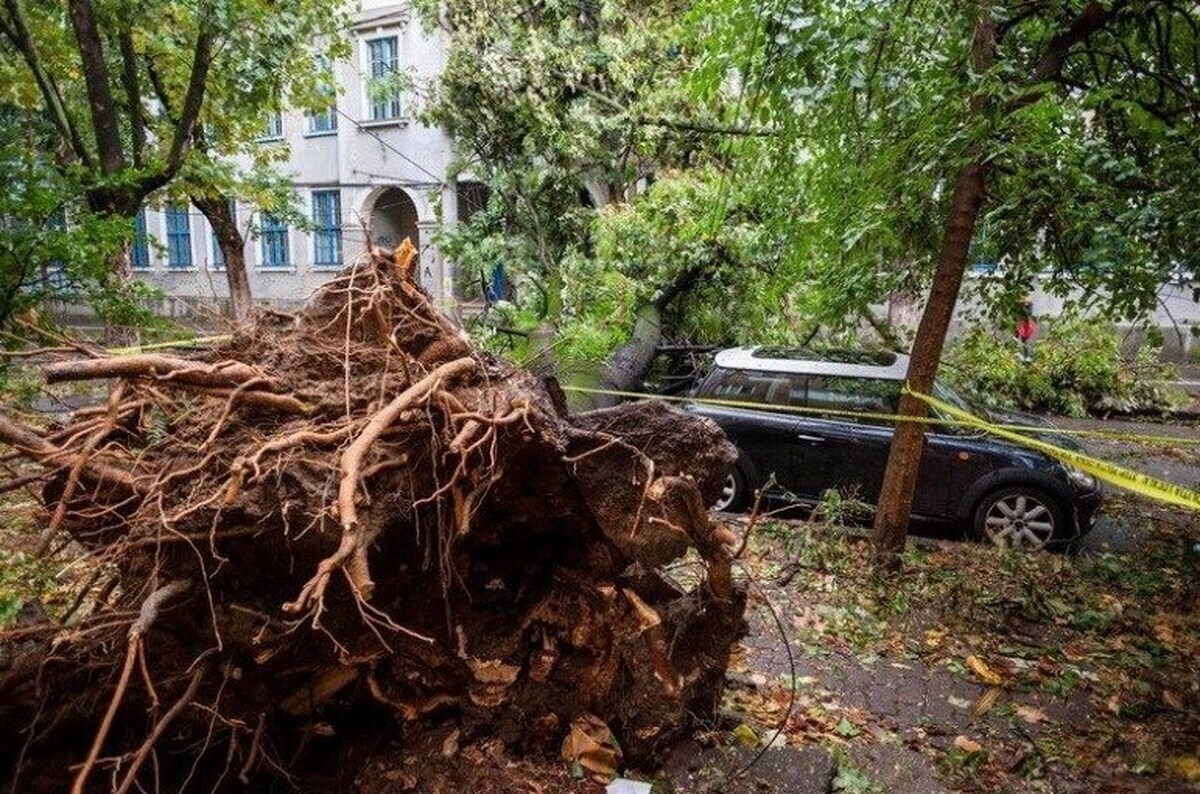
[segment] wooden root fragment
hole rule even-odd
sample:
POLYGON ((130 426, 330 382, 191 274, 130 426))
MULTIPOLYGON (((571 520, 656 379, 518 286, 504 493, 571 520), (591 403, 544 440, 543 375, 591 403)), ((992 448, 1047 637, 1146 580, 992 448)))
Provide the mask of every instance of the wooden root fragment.
POLYGON ((47 529, 47 537, 40 552, 48 548, 50 540, 61 525, 66 515, 67 506, 74 495, 84 468, 95 449, 115 428, 119 413, 120 404, 125 388, 125 382, 120 380, 110 393, 106 405, 108 411, 106 419, 101 425, 87 440, 70 469, 67 481, 47 529))
MULTIPOLYGON (((151 593, 142 604, 138 617, 129 627, 127 649, 122 671, 107 710, 95 737, 88 755, 73 783, 72 794, 83 794, 89 775, 97 760, 123 698, 136 660, 139 654, 143 636, 156 619, 162 606, 171 599, 186 592, 191 585, 187 580, 174 580, 151 593)), ((193 686, 199 683, 194 679, 193 686)))
MULTIPOLYGON (((196 386, 191 386, 192 390, 210 396, 229 399, 233 405, 255 405, 294 415, 304 415, 310 413, 311 407, 295 397, 288 395, 256 390, 240 390, 236 388, 212 388, 196 386)), ((179 384, 187 388, 191 384, 179 384)))
POLYGON ((247 381, 264 377, 263 373, 254 367, 240 362, 229 362, 211 364, 163 355, 145 354, 59 362, 45 365, 41 369, 47 383, 121 377, 171 380, 183 384, 216 388, 237 386, 247 381))
POLYGON ((154 747, 170 725, 191 702, 196 693, 208 667, 202 664, 194 672, 187 688, 180 697, 156 724, 136 753, 120 785, 115 794, 127 794, 135 784, 138 773, 150 754, 154 747))
MULTIPOLYGON (((57 447, 0 413, 0 442, 14 447, 40 462, 55 466, 67 466, 76 453, 57 447)), ((135 493, 144 493, 146 489, 130 472, 90 458, 80 471, 95 480, 121 485, 135 493)))
POLYGON ((325 590, 332 573, 342 566, 357 597, 368 601, 374 588, 366 558, 366 547, 371 540, 361 532, 355 501, 364 457, 371 446, 403 412, 435 392, 443 382, 472 371, 477 365, 474 359, 464 357, 441 365, 397 396, 386 406, 378 411, 342 455, 340 461, 341 476, 336 507, 344 533, 337 550, 319 564, 316 574, 305 584, 296 600, 284 604, 284 611, 296 613, 315 606, 319 612, 325 590))

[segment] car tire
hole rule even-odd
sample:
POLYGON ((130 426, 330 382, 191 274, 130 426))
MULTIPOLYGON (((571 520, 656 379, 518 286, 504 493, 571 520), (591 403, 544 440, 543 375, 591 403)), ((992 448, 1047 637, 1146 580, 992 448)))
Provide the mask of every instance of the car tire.
POLYGON ((979 538, 995 545, 1025 552, 1053 550, 1061 546, 1066 530, 1064 511, 1058 502, 1040 489, 1028 486, 1013 486, 996 490, 986 495, 976 507, 973 517, 973 530, 979 538))
POLYGON ((722 487, 722 490, 717 500, 712 504, 711 509, 723 512, 736 512, 745 508, 748 502, 748 490, 745 477, 739 469, 735 467, 730 472, 722 487))

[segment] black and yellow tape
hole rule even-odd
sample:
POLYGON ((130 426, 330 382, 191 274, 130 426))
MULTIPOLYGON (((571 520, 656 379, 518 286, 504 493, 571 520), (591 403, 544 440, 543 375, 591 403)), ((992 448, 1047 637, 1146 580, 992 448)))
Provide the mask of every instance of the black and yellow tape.
MULTIPOLYGON (((941 416, 929 417, 905 417, 898 414, 774 405, 733 400, 655 395, 626 391, 569 386, 564 386, 564 391, 636 399, 650 399, 795 414, 840 417, 892 422, 906 421, 941 427, 967 427, 991 434, 1045 454, 1108 483, 1157 500, 1200 511, 1200 493, 1186 487, 1165 481, 1071 450, 1065 449, 1028 434, 1038 429, 1027 426, 992 423, 937 398, 904 388, 905 392, 925 402, 941 416)), ((1200 443, 1196 440, 1157 435, 1145 435, 1100 431, 1051 429, 1052 433, 1148 444, 1182 445, 1200 443)))
POLYGON ((1038 451, 1104 481, 1135 493, 1157 500, 1200 511, 1200 492, 1146 475, 1072 450, 1068 450, 1031 436, 989 423, 969 413, 936 398, 910 389, 906 386, 904 391, 939 411, 988 433, 1038 451))
MULTIPOLYGON (((970 414, 974 422, 940 416, 918 418, 889 413, 765 404, 757 402, 651 394, 628 391, 572 386, 563 386, 564 391, 576 393, 618 397, 626 399, 655 399, 670 402, 704 404, 752 410, 824 417, 839 417, 891 422, 908 421, 939 427, 962 427, 979 428, 980 419, 970 414)), ((1183 438, 1158 434, 1138 434, 1116 431, 1057 428, 1047 428, 1056 435, 1169 447, 1200 446, 1200 439, 1183 438)), ((1021 432, 1030 432, 1030 426, 998 423, 985 423, 988 427, 1021 432)))

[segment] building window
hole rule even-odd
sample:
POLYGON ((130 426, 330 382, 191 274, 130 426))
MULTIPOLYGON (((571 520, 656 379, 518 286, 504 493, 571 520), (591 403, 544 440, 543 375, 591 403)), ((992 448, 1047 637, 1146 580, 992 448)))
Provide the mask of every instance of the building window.
POLYGON ((140 209, 135 218, 135 232, 131 252, 131 267, 136 270, 147 270, 151 267, 149 255, 148 235, 147 231, 145 209, 140 209))
POLYGON ((188 268, 192 266, 192 260, 189 210, 187 204, 172 204, 167 207, 166 218, 168 266, 172 268, 188 268))
POLYGON ((267 115, 263 133, 261 139, 266 140, 279 139, 283 137, 283 124, 281 112, 272 112, 267 115))
POLYGON ((400 115, 400 93, 395 84, 396 77, 399 73, 398 48, 398 37, 393 36, 368 40, 370 116, 370 120, 383 120, 398 119, 400 115))
POLYGON ((267 268, 288 267, 290 264, 288 252, 288 228, 285 222, 279 217, 267 212, 262 212, 260 220, 260 236, 262 247, 262 266, 267 268))
POLYGON ((211 236, 211 261, 212 269, 217 270, 223 270, 225 266, 224 254, 221 248, 219 238, 215 231, 211 236))
POLYGON ((337 129, 337 116, 335 106, 331 106, 322 112, 310 112, 306 114, 307 124, 307 133, 315 135, 336 133, 337 129))
POLYGON ((342 263, 342 239, 340 203, 340 192, 336 190, 325 190, 312 192, 312 215, 314 242, 314 253, 313 264, 318 267, 340 267, 342 263))

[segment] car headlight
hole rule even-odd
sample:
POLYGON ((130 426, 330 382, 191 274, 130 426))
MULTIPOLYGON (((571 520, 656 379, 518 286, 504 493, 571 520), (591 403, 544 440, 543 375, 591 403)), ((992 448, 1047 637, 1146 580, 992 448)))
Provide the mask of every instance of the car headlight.
POLYGON ((1095 489, 1096 485, 1096 480, 1094 476, 1080 470, 1068 466, 1063 468, 1065 468, 1067 476, 1071 483, 1080 490, 1085 491, 1090 491, 1095 489))

